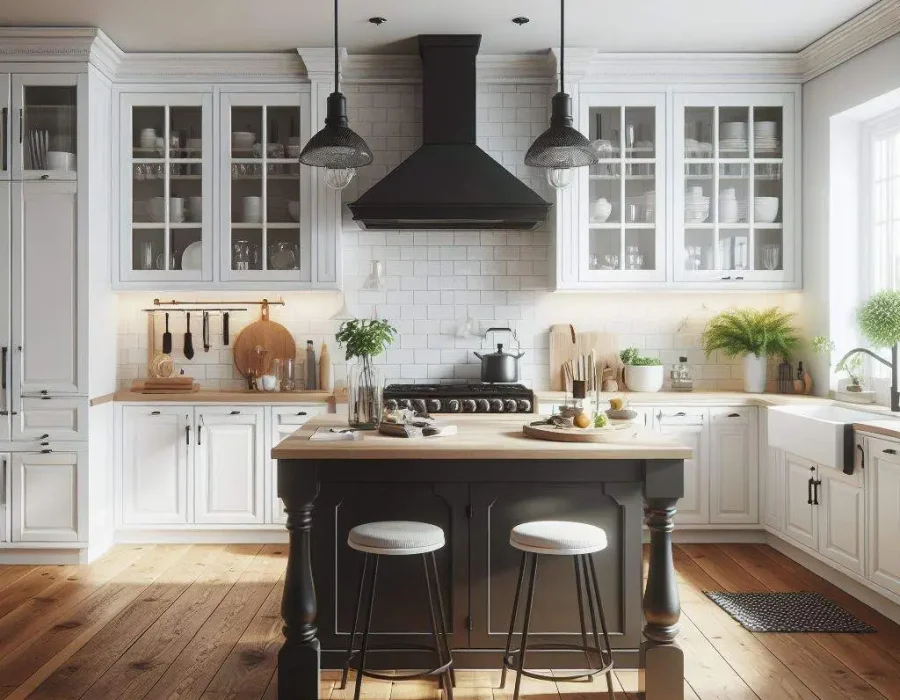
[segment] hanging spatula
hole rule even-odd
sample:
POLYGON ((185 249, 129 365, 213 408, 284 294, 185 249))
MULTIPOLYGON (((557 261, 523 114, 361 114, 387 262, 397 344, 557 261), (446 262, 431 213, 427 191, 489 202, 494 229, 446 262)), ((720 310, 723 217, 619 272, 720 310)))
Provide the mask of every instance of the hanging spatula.
POLYGON ((192 339, 192 335, 190 329, 190 315, 189 311, 186 315, 186 331, 184 337, 184 348, 183 348, 185 357, 189 360, 194 357, 194 351, 192 339))
POLYGON ((165 315, 165 331, 162 337, 162 352, 166 354, 172 354, 172 336, 169 330, 169 316, 168 311, 165 315))
POLYGON ((210 348, 209 333, 209 316, 208 312, 204 311, 202 317, 202 337, 204 352, 209 352, 210 348))
POLYGON ((223 334, 223 345, 228 346, 230 342, 230 327, 229 329, 230 321, 229 312, 225 311, 223 314, 222 322, 223 334))

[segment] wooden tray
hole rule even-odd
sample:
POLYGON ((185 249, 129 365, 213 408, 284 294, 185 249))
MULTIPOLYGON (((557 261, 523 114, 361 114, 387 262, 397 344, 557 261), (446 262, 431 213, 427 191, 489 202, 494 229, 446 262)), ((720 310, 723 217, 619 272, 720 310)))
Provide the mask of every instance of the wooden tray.
POLYGON ((296 346, 293 336, 284 326, 269 319, 269 307, 265 303, 262 307, 261 319, 243 329, 233 343, 233 356, 235 366, 242 376, 247 377, 251 372, 258 376, 267 373, 273 359, 296 359, 296 346), (264 352, 261 356, 256 349, 261 348, 264 352))
POLYGON ((526 424, 522 426, 524 435, 533 438, 551 441, 593 443, 603 443, 624 442, 629 440, 637 434, 638 428, 633 424, 614 425, 612 429, 599 429, 559 428, 547 425, 534 426, 526 424))

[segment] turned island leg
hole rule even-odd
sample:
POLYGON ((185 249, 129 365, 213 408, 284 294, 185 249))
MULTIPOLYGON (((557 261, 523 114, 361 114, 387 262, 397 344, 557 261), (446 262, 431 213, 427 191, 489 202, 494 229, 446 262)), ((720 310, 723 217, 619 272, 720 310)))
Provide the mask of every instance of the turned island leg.
POLYGON ((278 494, 285 504, 290 542, 282 605, 283 632, 286 639, 278 654, 278 700, 318 700, 320 683, 320 643, 316 636, 316 598, 311 558, 311 536, 313 504, 318 492, 316 469, 299 461, 278 460, 278 494))
POLYGON ((648 463, 645 486, 645 507, 646 521, 650 534, 649 564, 643 602, 643 610, 645 622, 640 653, 640 666, 643 672, 643 688, 645 700, 683 700, 684 659, 682 651, 675 641, 679 632, 680 602, 672 551, 673 518, 677 501, 683 492, 683 461, 648 463))

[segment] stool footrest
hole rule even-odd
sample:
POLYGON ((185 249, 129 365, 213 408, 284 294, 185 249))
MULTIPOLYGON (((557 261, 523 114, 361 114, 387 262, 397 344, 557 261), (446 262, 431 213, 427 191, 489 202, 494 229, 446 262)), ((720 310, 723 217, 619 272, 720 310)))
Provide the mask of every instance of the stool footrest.
MULTIPOLYGON (((357 665, 353 665, 353 659, 359 656, 360 651, 354 651, 347 656, 346 663, 347 667, 366 677, 382 680, 397 681, 412 680, 440 675, 453 667, 452 659, 446 664, 427 670, 403 674, 386 674, 368 670, 360 670, 357 665)), ((425 645, 400 644, 392 645, 368 646, 367 653, 398 650, 423 651, 437 653, 437 648, 425 645)))
MULTIPOLYGON (((597 648, 571 644, 541 644, 540 649, 574 651, 599 656, 601 666, 596 669, 589 669, 581 673, 549 676, 523 669, 521 674, 532 679, 554 682, 567 682, 588 679, 600 674, 607 673, 614 669, 614 663, 611 657, 608 662, 604 662, 603 655, 597 648)), ((503 657, 502 662, 505 667, 513 671, 519 670, 516 660, 522 649, 511 650, 509 654, 503 657)))

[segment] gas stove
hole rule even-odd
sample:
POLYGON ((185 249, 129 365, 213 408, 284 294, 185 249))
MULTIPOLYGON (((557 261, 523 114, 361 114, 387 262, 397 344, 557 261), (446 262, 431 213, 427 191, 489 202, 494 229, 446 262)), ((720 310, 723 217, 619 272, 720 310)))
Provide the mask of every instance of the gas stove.
POLYGON ((536 410, 533 391, 524 386, 517 384, 394 384, 386 387, 384 391, 384 402, 387 409, 411 408, 421 412, 438 413, 532 413, 536 410))

